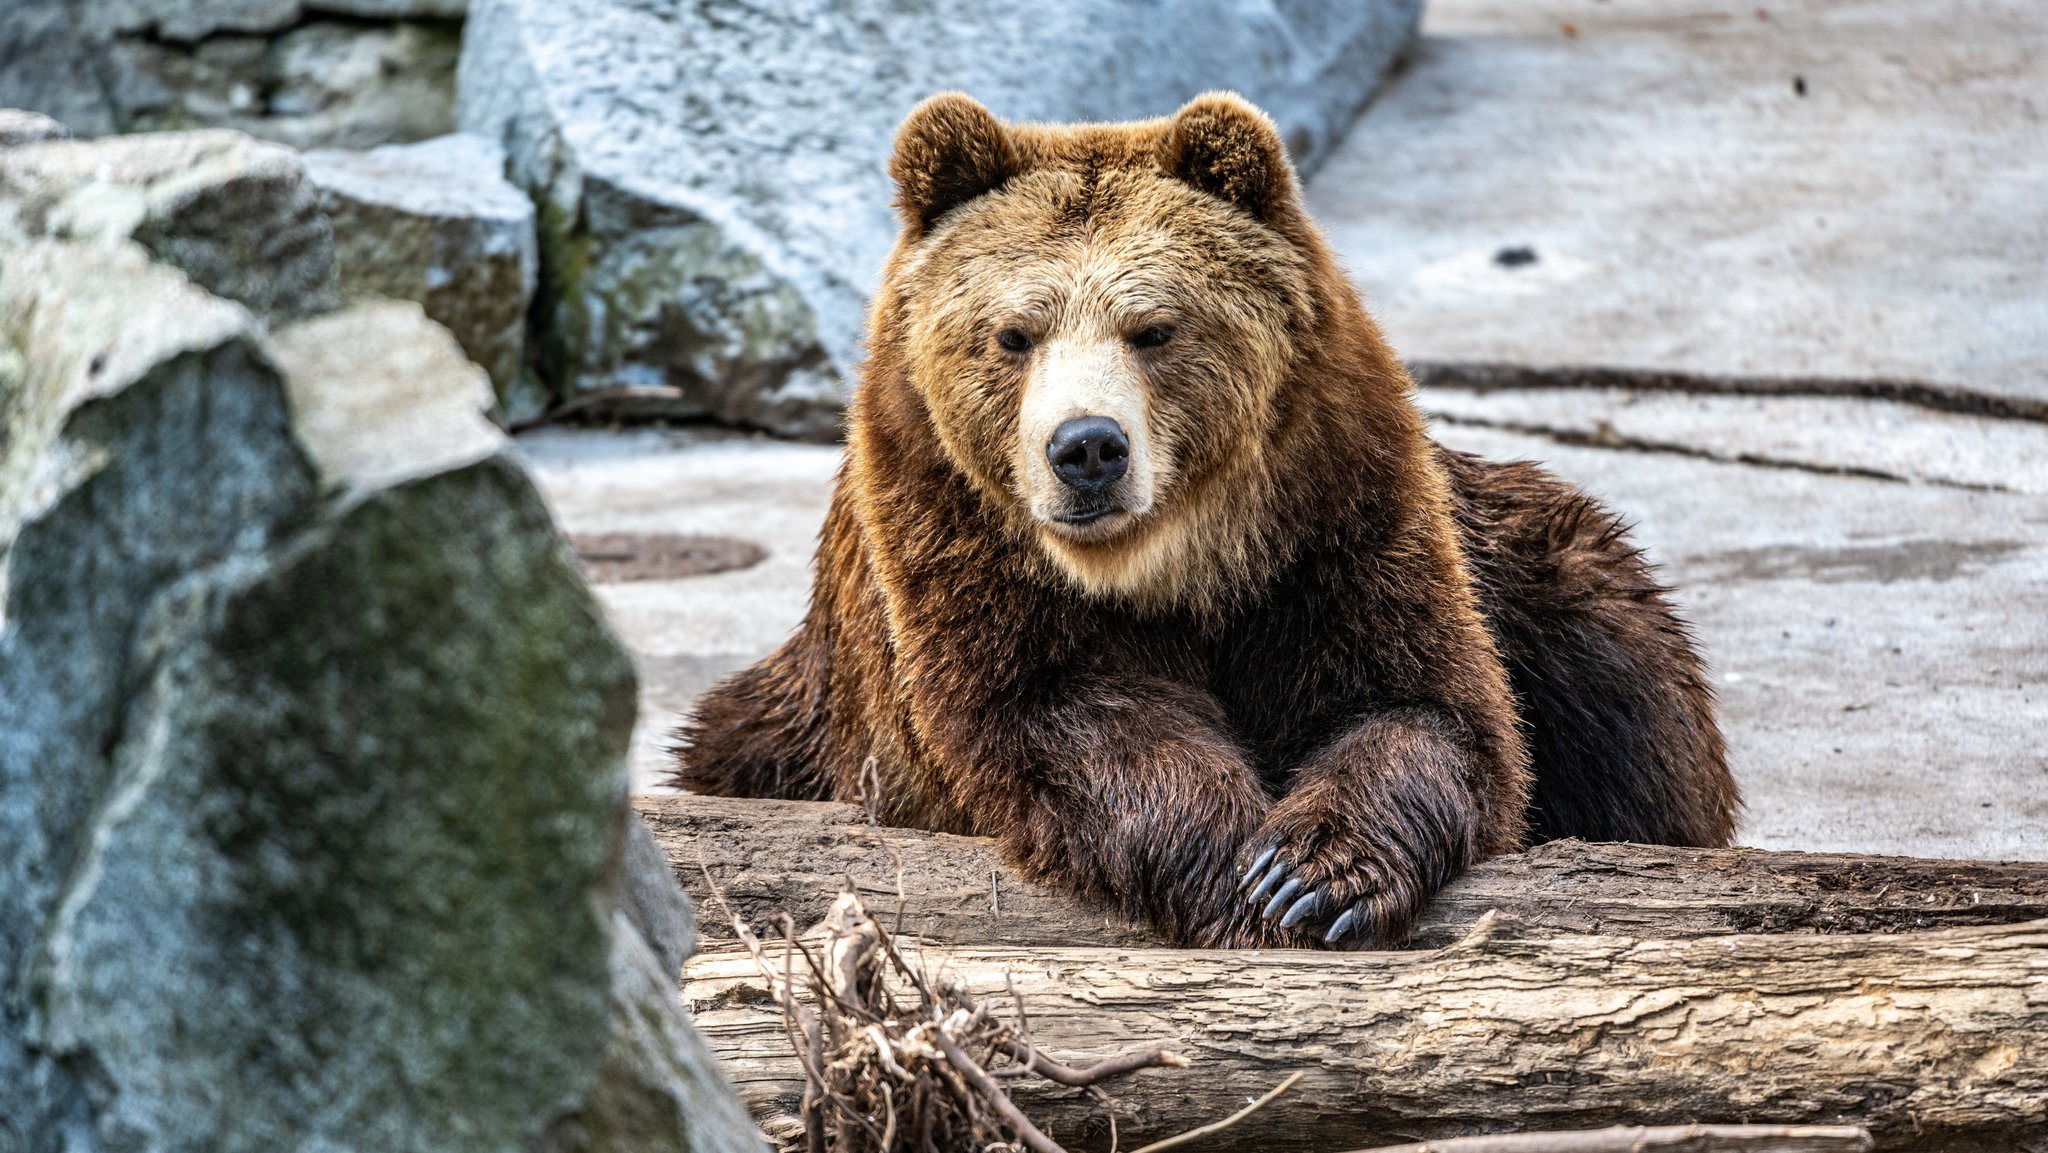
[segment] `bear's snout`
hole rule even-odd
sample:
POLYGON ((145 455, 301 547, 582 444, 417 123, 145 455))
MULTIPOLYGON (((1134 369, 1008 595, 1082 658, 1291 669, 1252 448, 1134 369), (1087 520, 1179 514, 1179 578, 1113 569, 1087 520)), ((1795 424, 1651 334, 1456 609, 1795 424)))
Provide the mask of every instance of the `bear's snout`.
POLYGON ((1092 496, 1099 494, 1125 475, 1129 465, 1130 451, 1129 440, 1120 424, 1109 416, 1090 415, 1064 421, 1056 429, 1046 445, 1046 457, 1055 476, 1067 487, 1092 496))

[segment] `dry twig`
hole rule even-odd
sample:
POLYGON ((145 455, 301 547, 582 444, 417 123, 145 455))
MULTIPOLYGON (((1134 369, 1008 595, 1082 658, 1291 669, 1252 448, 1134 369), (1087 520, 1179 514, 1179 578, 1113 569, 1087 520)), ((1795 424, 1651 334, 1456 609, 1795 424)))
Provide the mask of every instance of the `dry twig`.
POLYGON ((1273 1089, 1235 1113, 1219 1121, 1144 1146, 1133 1153, 1160 1153, 1184 1145, 1225 1130, 1245 1119, 1276 1098, 1306 1075, 1298 1071, 1291 1074, 1273 1089))
POLYGON ((1009 1021, 1000 1020, 987 1003, 976 1003, 958 984, 937 980, 904 957, 891 933, 847 890, 826 918, 823 947, 808 947, 785 917, 780 964, 749 927, 734 917, 734 929, 784 1014, 785 1031, 804 1071, 803 1140, 812 1153, 916 1153, 960 1149, 1025 1149, 1033 1153, 1065 1153, 1019 1109, 999 1080, 1033 1075, 1088 1091, 1114 1114, 1114 1103, 1097 1084, 1145 1068, 1181 1068, 1188 1061, 1157 1044, 1077 1069, 1046 1056, 1032 1045, 1021 999, 1013 997, 1009 1021), (915 1005, 897 998, 891 982, 916 992, 915 1005))

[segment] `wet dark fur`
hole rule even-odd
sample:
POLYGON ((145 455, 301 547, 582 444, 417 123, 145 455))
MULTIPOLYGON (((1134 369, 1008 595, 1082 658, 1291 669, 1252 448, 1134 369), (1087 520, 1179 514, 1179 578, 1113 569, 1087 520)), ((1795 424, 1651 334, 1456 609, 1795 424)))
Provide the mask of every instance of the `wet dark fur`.
MULTIPOLYGON (((1432 893, 1473 862, 1560 835, 1704 846, 1728 842, 1737 805, 1704 675, 1685 628, 1620 525, 1586 496, 1531 464, 1494 464, 1431 445, 1410 399, 1407 378, 1296 205, 1275 137, 1262 153, 1228 152, 1209 180, 1304 252, 1317 308, 1267 446, 1291 466, 1272 480, 1258 539, 1264 568, 1212 604, 1137 610, 1060 581, 1012 516, 966 475, 932 434, 931 398, 909 383, 922 350, 905 346, 897 316, 910 304, 898 254, 871 319, 871 357, 851 411, 848 457, 821 540, 812 606, 798 633, 772 656, 712 690, 679 735, 676 784, 713 795, 859 800, 871 757, 885 821, 990 836, 1032 873, 1114 901, 1179 942, 1310 945, 1341 908, 1361 911, 1356 941, 1397 940, 1432 893), (1314 932, 1277 929, 1237 888, 1247 858, 1277 844, 1306 891, 1328 894, 1314 932)), ((967 197, 1025 165, 1184 165, 1187 113, 1175 121, 1077 132, 1039 128, 964 151, 972 163, 929 187, 967 197)), ((906 246, 939 216, 906 180, 906 246)), ((973 112, 948 105, 946 132, 988 134, 973 112)), ((957 144, 910 163, 943 170, 957 144)))

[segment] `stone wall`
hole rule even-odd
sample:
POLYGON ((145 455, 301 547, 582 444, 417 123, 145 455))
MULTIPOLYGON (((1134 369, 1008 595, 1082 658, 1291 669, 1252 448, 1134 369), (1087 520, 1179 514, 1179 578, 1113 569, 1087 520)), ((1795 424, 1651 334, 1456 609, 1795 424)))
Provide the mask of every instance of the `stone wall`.
POLYGON ((466 0, 33 0, 0 6, 0 106, 33 109, 54 116, 80 135, 207 126, 229 127, 295 147, 363 147, 422 139, 453 130, 454 76, 466 0))

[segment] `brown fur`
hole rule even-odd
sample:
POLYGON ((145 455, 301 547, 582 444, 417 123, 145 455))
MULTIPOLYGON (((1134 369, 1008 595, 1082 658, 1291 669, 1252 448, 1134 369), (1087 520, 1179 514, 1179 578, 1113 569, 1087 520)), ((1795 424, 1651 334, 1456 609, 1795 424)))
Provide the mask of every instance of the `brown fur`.
POLYGON ((812 608, 796 635, 771 657, 711 691, 681 735, 676 783, 708 794, 856 799, 872 757, 885 821, 996 836, 1007 854, 1038 875, 1111 899, 1176 940, 1217 944, 1316 943, 1334 923, 1351 940, 1396 940, 1433 892, 1467 866, 1538 838, 1570 835, 1709 845, 1728 841, 1736 803, 1698 656, 1652 575, 1609 514, 1536 466, 1491 464, 1430 443, 1404 373, 1302 207, 1273 125, 1235 96, 1211 95, 1165 120, 1123 125, 1005 126, 964 96, 935 97, 906 121, 892 166, 905 228, 870 314, 870 357, 850 413, 848 451, 820 546, 812 608), (1000 326, 1104 349, 1163 317, 1175 326, 1165 347, 1101 354, 1142 382, 1159 461, 1153 506, 1105 538, 1051 531, 1031 510, 1030 443, 1018 450, 1019 393, 1051 342, 1019 355, 996 346, 1000 326), (1239 885, 1245 863, 1268 847, 1306 918, 1285 931, 1239 885))

